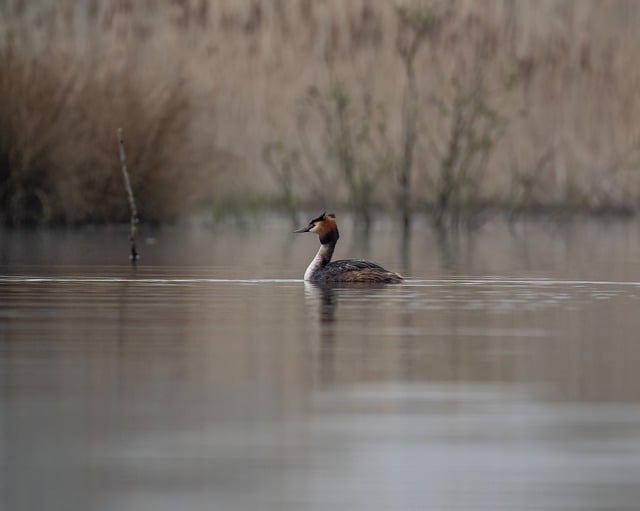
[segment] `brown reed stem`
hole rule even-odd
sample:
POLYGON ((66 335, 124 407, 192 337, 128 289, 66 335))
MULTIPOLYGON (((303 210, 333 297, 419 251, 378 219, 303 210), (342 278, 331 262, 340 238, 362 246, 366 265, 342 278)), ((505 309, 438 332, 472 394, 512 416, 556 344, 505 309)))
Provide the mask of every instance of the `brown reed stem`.
POLYGON ((139 221, 136 204, 131 185, 126 163, 126 158, 123 139, 122 128, 118 128, 117 133, 119 145, 119 152, 124 183, 127 195, 131 215, 130 218, 130 233, 129 237, 130 243, 130 257, 131 263, 135 265, 139 257, 139 254, 136 247, 137 225, 139 221))

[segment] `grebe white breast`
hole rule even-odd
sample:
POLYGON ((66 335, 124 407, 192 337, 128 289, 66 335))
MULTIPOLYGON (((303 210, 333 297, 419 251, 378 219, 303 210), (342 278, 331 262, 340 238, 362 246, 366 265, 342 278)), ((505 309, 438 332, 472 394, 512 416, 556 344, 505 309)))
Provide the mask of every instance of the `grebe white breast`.
POLYGON ((321 245, 316 255, 306 270, 304 276, 304 280, 319 283, 342 282, 375 283, 400 283, 403 279, 399 274, 389 271, 374 263, 368 261, 351 259, 331 261, 339 235, 335 215, 324 213, 318 217, 310 221, 308 226, 294 231, 296 233, 312 232, 318 235, 321 245))

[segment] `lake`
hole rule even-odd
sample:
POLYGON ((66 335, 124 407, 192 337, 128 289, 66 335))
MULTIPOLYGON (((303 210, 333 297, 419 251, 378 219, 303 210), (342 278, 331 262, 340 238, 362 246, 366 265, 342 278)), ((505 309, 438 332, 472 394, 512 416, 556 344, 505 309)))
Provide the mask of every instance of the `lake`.
POLYGON ((213 228, 194 225, 141 229, 141 260, 134 270, 128 263, 127 227, 0 231, 0 509, 18 510, 195 510, 638 510, 640 503, 640 227, 638 220, 491 220, 472 233, 440 237, 426 223, 416 222, 411 242, 403 246, 390 220, 378 221, 369 240, 356 236, 349 220, 342 220, 336 257, 366 257, 409 277, 404 284, 381 287, 319 288, 301 281, 305 269, 318 247, 315 235, 293 235, 290 223, 272 216, 264 220, 213 228))

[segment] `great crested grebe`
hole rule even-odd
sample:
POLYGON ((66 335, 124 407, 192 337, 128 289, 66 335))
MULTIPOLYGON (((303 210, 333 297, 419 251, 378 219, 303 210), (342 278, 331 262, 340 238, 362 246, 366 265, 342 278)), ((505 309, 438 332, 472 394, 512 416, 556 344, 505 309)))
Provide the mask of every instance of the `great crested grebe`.
POLYGON ((365 283, 400 283, 403 279, 399 274, 388 271, 376 264, 368 261, 349 259, 330 262, 339 236, 335 215, 324 213, 318 217, 311 220, 308 226, 294 231, 296 233, 312 232, 318 235, 321 245, 316 255, 306 270, 304 276, 304 280, 321 283, 342 282, 365 283))

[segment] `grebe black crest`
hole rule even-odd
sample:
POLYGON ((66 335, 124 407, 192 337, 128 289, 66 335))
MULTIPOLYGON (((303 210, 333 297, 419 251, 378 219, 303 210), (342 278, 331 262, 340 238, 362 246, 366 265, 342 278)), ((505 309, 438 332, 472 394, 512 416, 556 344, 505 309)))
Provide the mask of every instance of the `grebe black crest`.
POLYGON ((304 274, 304 280, 321 283, 339 282, 366 283, 398 283, 402 281, 402 277, 398 273, 391 272, 372 262, 352 259, 331 261, 332 256, 339 236, 335 215, 324 213, 318 217, 311 220, 307 227, 293 231, 297 233, 311 232, 317 234, 321 244, 320 248, 304 274))

